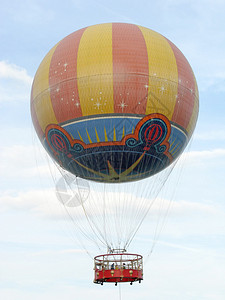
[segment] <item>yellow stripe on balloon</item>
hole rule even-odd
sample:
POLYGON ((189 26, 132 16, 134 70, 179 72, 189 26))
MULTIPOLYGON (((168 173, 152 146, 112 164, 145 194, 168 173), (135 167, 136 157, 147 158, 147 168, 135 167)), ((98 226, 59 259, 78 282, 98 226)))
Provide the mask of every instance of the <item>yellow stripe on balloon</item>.
POLYGON ((107 132, 106 133, 106 128, 104 127, 105 140, 106 141, 108 141, 107 132))
POLYGON ((96 128, 95 127, 95 131, 97 142, 101 142, 100 141, 96 128))
POLYGON ((82 137, 81 136, 79 131, 78 130, 78 134, 79 136, 81 141, 83 141, 82 137))
POLYGON ((116 141, 116 131, 114 126, 113 140, 114 141, 116 141))
POLYGON ((89 134, 87 128, 86 131, 88 137, 89 143, 92 143, 92 141, 89 134))
POLYGON ((89 27, 85 30, 81 38, 78 51, 77 64, 78 89, 81 108, 83 116, 96 114, 113 113, 114 111, 113 86, 113 72, 112 49, 112 24, 102 24, 89 27))
POLYGON ((155 32, 140 26, 139 25, 140 30, 141 30, 145 40, 148 54, 149 68, 149 84, 146 88, 148 95, 146 109, 146 115, 155 112, 164 114, 169 120, 171 120, 176 102, 178 75, 176 60, 173 52, 169 44, 166 39, 161 35, 155 32))
POLYGON ((125 135, 125 129, 123 125, 122 139, 125 135))
POLYGON ((56 46, 51 49, 44 59, 40 65, 36 74, 35 77, 33 85, 33 91, 32 98, 34 102, 34 108, 36 112, 38 122, 44 133, 47 126, 47 125, 53 123, 53 124, 57 124, 58 123, 53 109, 50 96, 49 81, 49 69, 52 57, 56 48, 58 44, 56 46))

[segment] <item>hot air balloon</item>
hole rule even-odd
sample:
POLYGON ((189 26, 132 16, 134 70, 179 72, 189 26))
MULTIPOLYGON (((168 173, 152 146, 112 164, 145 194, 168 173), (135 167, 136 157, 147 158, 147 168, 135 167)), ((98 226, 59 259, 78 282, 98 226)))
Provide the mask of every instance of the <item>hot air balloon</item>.
MULTIPOLYGON (((198 115, 198 89, 194 74, 187 60, 178 48, 168 39, 156 32, 138 25, 119 23, 109 23, 86 27, 74 32, 63 39, 51 49, 41 63, 34 78, 31 95, 31 113, 34 126, 40 140, 46 150, 62 169, 84 180, 88 180, 94 191, 90 201, 86 200, 80 205, 96 239, 108 248, 108 253, 95 257, 95 277, 94 282, 103 284, 103 282, 126 282, 141 281, 143 277, 142 256, 137 254, 130 254, 126 252, 128 246, 147 213, 150 205, 148 200, 150 192, 156 189, 156 182, 149 187, 148 178, 155 178, 171 166, 181 154, 190 140, 196 124, 198 115), (146 191, 142 197, 140 189, 146 191)), ((158 187, 162 186, 166 179, 162 179, 158 187)))

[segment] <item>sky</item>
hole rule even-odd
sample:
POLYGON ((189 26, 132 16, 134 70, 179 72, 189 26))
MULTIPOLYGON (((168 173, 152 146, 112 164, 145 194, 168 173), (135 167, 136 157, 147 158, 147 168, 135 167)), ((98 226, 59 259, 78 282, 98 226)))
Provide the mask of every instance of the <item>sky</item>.
POLYGON ((225 0, 149 0, 129 1, 51 0, 30 0, 12 1, 1 0, 0 16, 0 105, 1 117, 0 138, 0 298, 6 300, 33 300, 90 299, 95 300, 106 296, 108 300, 120 299, 165 300, 225 300, 225 182, 225 115, 225 23, 224 19, 225 7, 225 0), (115 286, 111 285, 98 286, 93 284, 93 270, 92 247, 87 240, 82 247, 77 236, 76 228, 68 219, 63 208, 54 194, 54 183, 49 171, 48 161, 35 135, 30 115, 30 93, 32 81, 39 64, 48 51, 61 39, 72 32, 84 27, 104 22, 123 22, 141 25, 157 31, 172 41, 184 54, 193 68, 198 83, 200 104, 198 123, 190 146, 176 167, 182 171, 178 181, 175 173, 170 182, 172 192, 167 187, 162 195, 170 204, 170 211, 151 256, 152 237, 148 232, 148 220, 143 226, 135 243, 144 250, 145 258, 144 281, 140 284, 115 286))

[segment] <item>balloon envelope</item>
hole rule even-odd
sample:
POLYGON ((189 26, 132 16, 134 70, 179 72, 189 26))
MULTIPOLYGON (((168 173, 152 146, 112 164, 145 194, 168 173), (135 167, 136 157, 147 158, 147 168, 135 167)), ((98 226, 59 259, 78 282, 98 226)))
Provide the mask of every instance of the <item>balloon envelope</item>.
POLYGON ((35 76, 32 88, 31 101, 31 111, 33 122, 39 138, 50 155, 65 169, 75 175, 83 178, 101 182, 124 182, 137 180, 151 176, 166 168, 182 153, 192 134, 196 124, 198 113, 198 91, 196 81, 192 69, 184 56, 174 44, 161 35, 149 29, 137 25, 117 23, 110 23, 86 27, 67 36, 51 49, 40 65, 35 76))

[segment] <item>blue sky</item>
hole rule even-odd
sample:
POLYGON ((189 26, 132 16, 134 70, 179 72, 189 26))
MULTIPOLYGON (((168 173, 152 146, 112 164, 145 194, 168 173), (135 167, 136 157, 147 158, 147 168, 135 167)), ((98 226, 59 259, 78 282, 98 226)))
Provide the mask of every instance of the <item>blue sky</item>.
MULTIPOLYGON (((126 284, 121 287, 122 298, 149 300, 188 300, 192 299, 209 300, 221 300, 225 298, 225 186, 224 182, 225 174, 225 57, 225 23, 224 19, 225 0, 179 0, 99 1, 71 0, 65 1, 3 0, 1 4, 0 17, 0 100, 1 122, 0 133, 1 139, 0 150, 0 297, 5 300, 98 299, 106 296, 108 300, 119 299, 119 288, 112 286, 97 286, 92 283, 93 272, 92 259, 77 241, 75 229, 68 221, 54 194, 52 181, 44 154, 36 139, 30 118, 29 105, 31 84, 36 71, 45 54, 61 39, 75 30, 94 24, 108 22, 128 22, 148 27, 162 34, 175 43, 188 59, 196 75, 200 96, 200 112, 197 127, 187 157, 182 157, 182 174, 178 185, 176 177, 174 180, 176 188, 161 196, 166 198, 174 192, 170 213, 152 254, 146 261, 143 283, 131 286, 126 284)), ((136 242, 148 254, 151 248, 151 235, 147 234, 149 224, 146 220, 136 242)), ((85 242, 88 253, 92 246, 85 242)))

